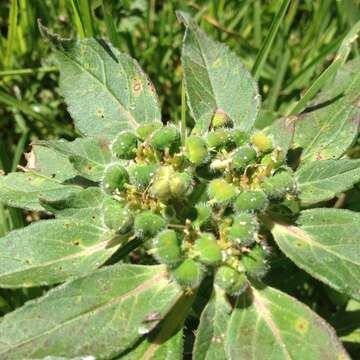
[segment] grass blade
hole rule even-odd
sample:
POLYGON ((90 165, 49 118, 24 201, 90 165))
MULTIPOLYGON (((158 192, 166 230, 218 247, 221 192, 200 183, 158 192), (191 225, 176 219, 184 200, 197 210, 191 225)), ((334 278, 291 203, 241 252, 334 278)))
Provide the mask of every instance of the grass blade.
POLYGON ((3 63, 4 68, 6 69, 12 66, 12 61, 16 39, 17 27, 18 7, 17 0, 12 0, 11 3, 9 15, 9 22, 7 38, 5 55, 3 63))

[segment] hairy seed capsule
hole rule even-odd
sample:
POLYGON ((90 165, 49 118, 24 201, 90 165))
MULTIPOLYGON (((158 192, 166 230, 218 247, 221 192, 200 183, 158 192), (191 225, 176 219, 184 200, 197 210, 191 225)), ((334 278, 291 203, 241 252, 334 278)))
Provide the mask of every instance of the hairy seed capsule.
POLYGON ((205 275, 205 271, 202 265, 192 259, 186 259, 173 271, 173 275, 175 279, 180 286, 184 288, 189 288, 193 289, 197 288, 200 284, 205 275))
POLYGON ((223 289, 228 295, 235 296, 239 295, 245 291, 248 285, 246 277, 244 273, 238 271, 227 265, 222 265, 224 266, 220 266, 216 272, 214 281, 216 285, 223 289))
POLYGON ((198 136, 191 136, 186 139, 186 155, 190 162, 194 164, 195 165, 200 165, 206 162, 209 156, 207 145, 205 141, 202 137, 198 136))
POLYGON ((181 250, 177 236, 176 231, 168 229, 163 231, 156 236, 153 240, 153 254, 156 260, 160 263, 165 264, 169 266, 176 266, 181 260, 181 250))
POLYGON ((209 233, 204 233, 195 241, 194 248, 198 256, 200 262, 205 263, 203 264, 212 266, 220 263, 222 259, 222 254, 221 249, 218 243, 213 234, 209 233))
POLYGON ((236 195, 236 187, 232 184, 229 183, 223 179, 213 179, 209 184, 208 189, 208 193, 211 200, 218 203, 226 203, 231 201, 236 195))
POLYGON ((190 175, 184 172, 182 173, 176 172, 173 177, 171 177, 169 181, 170 191, 173 198, 183 198, 189 194, 191 190, 192 186, 192 179, 190 175))
POLYGON ((262 165, 266 165, 267 166, 272 168, 270 169, 277 169, 282 165, 283 165, 285 160, 285 156, 283 152, 280 150, 274 150, 272 153, 266 154, 262 157, 261 162, 262 165))
POLYGON ((174 150, 179 146, 180 142, 180 135, 178 130, 173 126, 164 126, 153 133, 151 138, 150 143, 155 149, 163 151, 167 148, 171 150, 174 150))
POLYGON ((258 228, 258 224, 255 216, 249 213, 241 213, 234 216, 234 221, 229 230, 228 236, 230 240, 242 246, 248 246, 254 242, 256 233, 258 228))
POLYGON ((175 173, 174 169, 170 166, 163 166, 158 169, 158 170, 155 175, 150 189, 152 196, 161 200, 168 200, 171 196, 170 184, 170 180, 175 174, 175 173))
POLYGON ((248 211, 261 211, 267 206, 268 202, 267 198, 264 192, 262 191, 243 191, 237 198, 234 203, 234 209, 239 212, 248 211))
POLYGON ((125 207, 115 199, 109 198, 104 203, 102 209, 103 217, 105 225, 111 229, 116 231, 121 234, 127 233, 131 229, 133 222, 133 217, 129 209, 125 207))
POLYGON ((250 141, 251 143, 259 152, 266 153, 270 151, 274 148, 273 141, 271 137, 260 131, 255 133, 250 137, 250 141))
POLYGON ((166 222, 161 216, 156 214, 151 211, 144 211, 139 214, 135 217, 134 226, 134 230, 136 235, 142 238, 148 238, 156 236, 159 232, 165 228, 166 222))
POLYGON ((134 158, 136 154, 137 150, 137 138, 135 134, 131 132, 127 131, 123 131, 125 132, 120 133, 114 141, 112 145, 112 151, 117 157, 121 159, 125 159, 129 160, 134 158))
POLYGON ((145 189, 150 183, 159 166, 158 164, 152 164, 140 165, 137 164, 130 166, 129 170, 130 180, 131 184, 141 189, 145 189))
POLYGON ((105 192, 109 194, 112 194, 117 191, 121 191, 124 190, 125 183, 129 183, 129 176, 127 172, 124 167, 118 164, 114 164, 109 166, 108 166, 105 172, 105 174, 102 181, 102 187, 105 192))
POLYGON ((201 229, 201 228, 206 226, 210 222, 212 215, 212 209, 206 204, 197 204, 195 207, 196 213, 196 217, 192 224, 193 224, 194 228, 201 229))
POLYGON ((244 145, 249 142, 249 137, 247 133, 242 131, 238 129, 233 129, 231 132, 232 142, 238 147, 244 145))
POLYGON ((256 152, 252 147, 246 146, 240 146, 238 149, 233 152, 231 157, 232 159, 232 166, 234 169, 241 170, 245 168, 248 165, 255 162, 257 156, 256 152))
POLYGON ((229 144, 232 140, 232 134, 231 130, 225 129, 218 129, 218 130, 210 132, 207 135, 207 143, 209 148, 217 149, 220 148, 224 147, 229 144))
POLYGON ((227 127, 232 125, 232 121, 228 115, 223 111, 218 109, 215 113, 212 119, 212 127, 216 129, 217 128, 223 127, 227 127))
POLYGON ((288 171, 283 171, 277 173, 272 177, 266 179, 262 184, 262 189, 269 198, 277 199, 281 199, 288 193, 292 194, 296 192, 296 186, 294 178, 292 174, 288 171))
POLYGON ((143 141, 147 139, 155 130, 159 129, 163 126, 162 123, 154 122, 151 123, 143 124, 136 129, 136 135, 143 141))
POLYGON ((259 244, 255 244, 251 251, 242 255, 241 260, 246 272, 252 277, 259 279, 266 275, 268 270, 268 266, 267 261, 268 251, 259 244))

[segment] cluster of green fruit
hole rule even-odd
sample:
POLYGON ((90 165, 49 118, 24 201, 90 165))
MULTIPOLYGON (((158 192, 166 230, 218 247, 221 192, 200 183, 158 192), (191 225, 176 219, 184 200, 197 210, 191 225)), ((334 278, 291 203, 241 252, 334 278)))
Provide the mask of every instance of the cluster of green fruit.
POLYGON ((225 114, 219 111, 214 116, 211 128, 206 135, 200 136, 193 132, 182 145, 179 130, 173 125, 149 124, 140 127, 134 132, 121 132, 110 147, 120 162, 109 165, 102 181, 102 189, 113 196, 104 209, 104 223, 121 234, 131 234, 144 240, 144 247, 159 262, 167 265, 176 281, 186 289, 196 288, 207 274, 214 274, 214 281, 230 295, 237 295, 247 287, 247 277, 261 278, 267 271, 268 247, 262 234, 261 221, 270 205, 285 200, 296 201, 297 187, 291 170, 285 166, 284 156, 271 137, 259 131, 249 135, 232 127, 225 114))

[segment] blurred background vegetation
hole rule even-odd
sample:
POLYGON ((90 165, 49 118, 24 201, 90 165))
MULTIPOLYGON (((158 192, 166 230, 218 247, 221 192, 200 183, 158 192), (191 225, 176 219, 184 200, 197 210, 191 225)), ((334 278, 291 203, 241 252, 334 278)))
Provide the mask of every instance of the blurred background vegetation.
MULTIPOLYGON (((181 81, 182 75, 180 58, 183 30, 175 15, 175 10, 180 9, 190 12, 213 38, 226 43, 241 59, 258 80, 263 100, 263 108, 271 114, 285 115, 302 94, 331 63, 342 40, 349 30, 360 18, 360 0, 206 0, 200 1, 174 0, 0 0, 0 170, 6 173, 15 170, 24 163, 23 153, 29 150, 29 144, 38 138, 64 137, 71 140, 76 134, 58 88, 58 73, 52 62, 51 49, 41 37, 37 25, 38 18, 53 31, 65 37, 99 36, 108 39, 113 45, 137 59, 154 83, 161 101, 165 121, 179 121, 181 109, 181 81), (260 50, 265 51, 264 44, 270 45, 269 36, 271 25, 285 2, 288 6, 284 15, 277 24, 279 28, 263 62, 258 64, 260 50)), ((359 306, 317 282, 282 259, 275 268, 273 283, 280 287, 285 281, 288 292, 295 294, 335 324, 345 337, 360 326, 359 306), (355 310, 356 315, 341 313, 347 306, 355 310), (334 306, 341 312, 332 319, 334 306), (352 318, 351 324, 345 321, 347 315, 352 318), (292 289, 292 283, 298 287, 292 289)), ((15 228, 24 226, 34 214, 24 214, 15 209, 0 207, 0 236, 15 228)), ((0 297, 0 311, 5 312, 16 307, 29 298, 37 295, 37 289, 12 292, 3 290, 0 297)), ((350 58, 360 55, 359 42, 353 42, 350 58)), ((352 151, 353 156, 357 156, 358 148, 356 143, 352 151)), ((359 203, 355 202, 351 205, 359 211, 359 203)), ((357 337, 356 342, 360 342, 360 335, 358 330, 357 337)))

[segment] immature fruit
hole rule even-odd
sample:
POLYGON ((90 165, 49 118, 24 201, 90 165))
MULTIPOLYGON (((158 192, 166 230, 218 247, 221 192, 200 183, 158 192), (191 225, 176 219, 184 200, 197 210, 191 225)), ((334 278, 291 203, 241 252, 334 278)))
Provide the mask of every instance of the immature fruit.
POLYGON ((131 132, 127 131, 120 133, 114 141, 112 145, 112 151, 118 158, 123 159, 128 159, 126 160, 132 159, 135 157, 137 150, 137 138, 135 134, 131 132))
POLYGON ((232 140, 237 147, 244 145, 249 142, 249 137, 247 133, 242 131, 238 129, 233 129, 231 132, 231 134, 232 140))
POLYGON ((213 131, 208 133, 207 138, 207 143, 209 148, 217 149, 223 147, 224 147, 230 143, 231 143, 232 139, 232 134, 231 130, 225 129, 219 129, 215 131, 213 131))
POLYGON ((171 177, 169 181, 170 191, 173 198, 183 198, 188 195, 191 190, 192 186, 192 179, 190 175, 184 172, 182 173, 176 172, 173 177, 171 177))
POLYGON ((156 214, 151 211, 144 211, 139 214, 135 217, 134 226, 134 230, 136 235, 142 238, 148 238, 153 237, 166 227, 166 222, 161 216, 156 214))
POLYGON ((296 190, 296 186, 294 178, 292 174, 288 171, 277 172, 274 176, 266 179, 261 186, 266 195, 270 198, 276 199, 280 199, 284 197, 287 193, 293 194, 296 190))
POLYGON ((143 124, 136 129, 136 134, 140 139, 144 141, 145 140, 156 130, 162 127, 163 126, 162 123, 153 122, 151 123, 143 124))
POLYGON ((135 185, 138 188, 143 189, 147 188, 147 187, 150 183, 159 166, 158 164, 153 164, 139 165, 135 164, 135 165, 130 166, 129 170, 130 180, 131 184, 135 185))
POLYGON ((102 210, 104 222, 107 227, 116 231, 121 234, 125 234, 131 229, 133 222, 133 217, 130 211, 115 199, 110 198, 104 202, 102 210))
POLYGON ((249 213, 241 213, 234 216, 234 221, 229 230, 228 236, 231 241, 235 242, 241 246, 247 246, 251 244, 255 241, 255 236, 258 228, 258 224, 256 220, 255 216, 249 213))
POLYGON ((211 219, 212 215, 212 209, 206 204, 197 204, 195 207, 197 214, 195 219, 192 224, 193 224, 194 228, 196 228, 200 229, 208 224, 211 219))
POLYGON ((235 296, 239 295, 245 291, 248 285, 247 280, 245 274, 236 270, 229 266, 225 265, 218 268, 216 272, 214 281, 216 285, 223 289, 228 295, 235 296))
POLYGON ((170 180, 175 174, 175 173, 174 169, 170 166, 163 166, 158 169, 158 170, 155 175, 150 189, 151 194, 156 198, 160 199, 161 200, 168 200, 171 196, 170 184, 170 180))
POLYGON ((112 194, 117 191, 121 191, 124 190, 125 183, 129 183, 129 176, 127 172, 124 167, 118 164, 114 164, 107 167, 105 174, 102 181, 102 187, 105 192, 109 194, 112 194))
POLYGON ((209 156, 207 145, 205 141, 202 137, 198 136, 191 136, 186 139, 186 155, 190 162, 194 164, 195 165, 200 165, 206 162, 209 156))
POLYGON ((272 150, 274 146, 273 141, 271 137, 262 132, 256 132, 250 137, 250 141, 253 145, 259 152, 266 153, 272 150))
POLYGON ((280 150, 274 150, 272 153, 266 154, 262 157, 261 162, 262 165, 270 166, 272 169, 276 169, 280 167, 284 162, 285 161, 285 157, 282 151, 280 150))
POLYGON ((194 248, 198 256, 200 262, 204 263, 206 265, 215 265, 220 263, 222 259, 222 254, 221 249, 216 239, 213 234, 209 233, 204 233, 195 241, 194 248))
POLYGON ((232 121, 228 115, 224 112, 221 110, 217 110, 214 115, 212 119, 212 127, 216 129, 217 128, 230 126, 232 125, 232 121))
POLYGON ((223 179, 213 179, 209 184, 208 189, 208 193, 210 198, 213 202, 220 203, 226 203, 231 201, 236 195, 236 187, 232 184, 229 183, 223 179))
POLYGON ((173 150, 177 147, 179 146, 180 140, 180 136, 179 132, 176 127, 172 126, 166 126, 157 130, 153 133, 151 138, 150 143, 155 149, 163 151, 167 148, 173 150))
POLYGON ((205 273, 203 266, 199 263, 191 259, 186 259, 173 271, 173 275, 178 284, 184 288, 189 288, 194 289, 198 287, 204 277, 205 273))
POLYGON ((164 230, 156 236, 153 240, 153 254, 156 260, 160 263, 165 264, 169 266, 174 266, 178 264, 181 260, 181 249, 178 240, 176 232, 173 230, 164 230))
POLYGON ((236 199, 234 203, 234 209, 239 212, 249 211, 253 211, 255 212, 263 210, 267 205, 268 203, 267 197, 263 191, 259 190, 260 191, 245 191, 241 192, 239 196, 236 199))
POLYGON ((252 147, 248 146, 240 146, 238 149, 233 152, 231 157, 232 161, 232 166, 234 169, 241 170, 245 168, 248 165, 255 162, 257 156, 256 152, 252 147))
POLYGON ((251 251, 242 255, 241 260, 246 272, 251 276, 259 279, 263 277, 267 273, 268 267, 267 260, 268 252, 263 246, 259 244, 255 244, 251 251))

